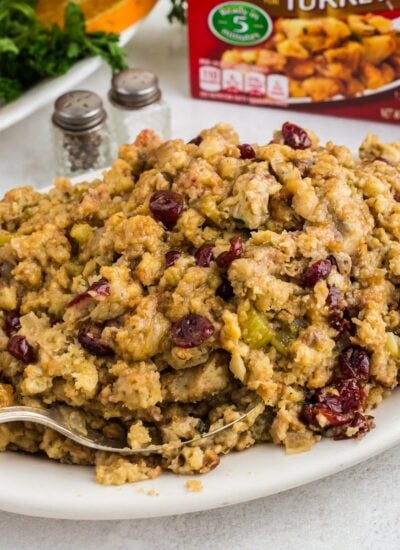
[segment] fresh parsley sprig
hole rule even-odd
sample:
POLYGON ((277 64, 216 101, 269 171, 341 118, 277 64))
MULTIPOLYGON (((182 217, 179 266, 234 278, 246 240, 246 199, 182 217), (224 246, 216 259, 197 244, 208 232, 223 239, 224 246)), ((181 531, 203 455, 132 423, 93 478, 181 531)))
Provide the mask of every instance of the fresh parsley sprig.
POLYGON ((26 90, 43 79, 49 77, 54 77, 64 74, 79 60, 96 55, 103 57, 114 72, 118 71, 126 67, 125 54, 123 49, 118 45, 119 38, 117 34, 101 32, 86 33, 84 16, 79 6, 73 3, 68 4, 65 11, 64 30, 55 24, 49 28, 45 27, 38 19, 35 9, 36 0, 0 0, 0 103, 14 100, 26 90))
POLYGON ((171 23, 175 21, 179 22, 186 25, 187 19, 187 0, 171 0, 172 6, 168 15, 168 19, 171 23))

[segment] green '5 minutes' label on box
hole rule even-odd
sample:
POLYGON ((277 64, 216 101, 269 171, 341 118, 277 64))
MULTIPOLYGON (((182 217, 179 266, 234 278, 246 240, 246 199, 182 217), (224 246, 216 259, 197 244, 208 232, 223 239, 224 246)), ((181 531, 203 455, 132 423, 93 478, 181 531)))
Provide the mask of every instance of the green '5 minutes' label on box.
POLYGON ((273 28, 272 20, 267 13, 257 6, 246 2, 234 1, 219 4, 211 11, 208 20, 209 26, 214 35, 224 42, 235 45, 248 46, 258 44, 266 40, 271 33, 273 28))

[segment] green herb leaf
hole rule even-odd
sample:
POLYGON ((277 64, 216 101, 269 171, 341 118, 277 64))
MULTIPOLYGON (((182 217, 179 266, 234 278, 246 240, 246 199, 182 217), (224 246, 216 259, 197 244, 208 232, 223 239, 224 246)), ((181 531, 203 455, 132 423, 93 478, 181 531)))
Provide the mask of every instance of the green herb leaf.
POLYGON ((0 53, 10 52, 13 53, 18 54, 19 50, 15 43, 12 39, 8 38, 0 38, 0 53))
POLYGON ((37 0, 29 0, 25 2, 18 0, 0 0, 0 101, 7 102, 11 101, 44 78, 62 75, 70 69, 76 61, 96 55, 100 55, 110 66, 114 73, 126 67, 125 52, 119 45, 119 38, 116 34, 101 32, 87 33, 83 12, 79 6, 71 2, 65 8, 65 28, 61 29, 58 25, 54 25, 50 28, 45 27, 37 18, 34 8, 37 0))
POLYGON ((20 96, 22 92, 22 89, 18 81, 16 80, 0 77, 0 105, 2 102, 7 103, 12 101, 20 96))
POLYGON ((168 15, 167 16, 170 23, 176 21, 181 23, 184 25, 187 21, 187 4, 186 0, 171 0, 172 6, 168 15))
POLYGON ((81 10, 77 4, 72 3, 68 3, 65 11, 64 20, 64 28, 66 33, 71 39, 75 37, 80 38, 84 35, 85 31, 85 23, 84 16, 81 10))

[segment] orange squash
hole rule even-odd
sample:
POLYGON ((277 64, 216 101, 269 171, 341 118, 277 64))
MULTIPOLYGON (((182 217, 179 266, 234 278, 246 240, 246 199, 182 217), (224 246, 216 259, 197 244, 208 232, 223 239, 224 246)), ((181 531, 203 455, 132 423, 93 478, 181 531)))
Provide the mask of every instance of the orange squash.
MULTIPOLYGON (((76 4, 80 5, 85 15, 87 28, 88 31, 94 31, 101 30, 119 33, 141 19, 150 11, 158 0, 75 0, 76 4)), ((64 12, 65 8, 69 0, 64 0, 60 2, 52 0, 39 0, 37 10, 39 19, 46 25, 50 25, 56 23, 63 27, 64 12)))

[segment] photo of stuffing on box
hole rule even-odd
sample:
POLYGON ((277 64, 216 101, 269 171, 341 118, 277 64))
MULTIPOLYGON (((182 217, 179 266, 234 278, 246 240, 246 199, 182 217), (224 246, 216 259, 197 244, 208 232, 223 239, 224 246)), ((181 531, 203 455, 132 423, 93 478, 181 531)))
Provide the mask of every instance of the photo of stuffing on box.
POLYGON ((289 97, 294 98, 304 98, 308 97, 317 102, 327 100, 339 95, 343 97, 352 97, 360 95, 369 90, 375 90, 398 79, 400 75, 400 55, 397 51, 397 38, 391 20, 378 15, 368 14, 364 16, 351 15, 342 20, 330 17, 314 19, 278 19, 275 26, 276 32, 267 47, 249 50, 232 49, 223 53, 222 61, 229 64, 248 64, 267 68, 286 75, 289 79, 289 97))
POLYGON ((189 4, 189 23, 194 31, 190 34, 192 90, 193 97, 252 104, 294 108, 308 111, 397 123, 400 119, 400 14, 399 3, 378 1, 362 2, 330 1, 328 7, 324 0, 296 3, 292 0, 282 3, 275 0, 263 0, 248 2, 217 2, 213 0, 197 3, 192 0, 189 4))

